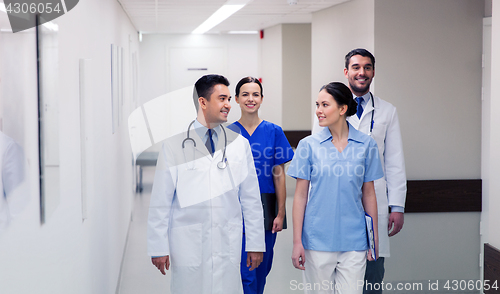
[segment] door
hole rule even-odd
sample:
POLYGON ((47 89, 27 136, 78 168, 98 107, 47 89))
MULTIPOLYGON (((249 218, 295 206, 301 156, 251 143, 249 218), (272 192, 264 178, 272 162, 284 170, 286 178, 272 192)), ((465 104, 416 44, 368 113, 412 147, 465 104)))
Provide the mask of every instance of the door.
POLYGON ((167 49, 167 58, 168 64, 167 89, 169 92, 177 90, 188 86, 192 86, 203 75, 215 73, 227 76, 226 71, 226 49, 223 47, 185 47, 179 48, 172 47, 167 49))

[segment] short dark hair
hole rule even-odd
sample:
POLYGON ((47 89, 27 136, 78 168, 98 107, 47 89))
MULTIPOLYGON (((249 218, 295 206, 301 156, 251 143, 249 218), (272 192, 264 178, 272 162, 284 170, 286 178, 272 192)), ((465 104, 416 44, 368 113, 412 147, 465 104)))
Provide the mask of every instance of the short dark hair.
POLYGON ((323 86, 320 91, 324 90, 333 97, 336 102, 339 106, 347 105, 348 109, 346 112, 347 117, 354 115, 357 111, 357 102, 353 98, 351 90, 344 84, 340 82, 332 82, 323 86))
POLYGON ((256 78, 248 76, 241 79, 237 84, 235 90, 235 96, 239 96, 241 86, 242 86, 247 83, 256 83, 259 85, 261 92, 261 96, 263 96, 263 88, 261 82, 256 78))
POLYGON ((198 110, 198 98, 203 97, 209 101, 212 94, 214 90, 214 86, 220 84, 227 86, 229 86, 229 82, 228 79, 221 75, 213 74, 208 74, 210 75, 205 75, 198 79, 195 85, 193 93, 193 101, 195 105, 197 112, 198 110))
POLYGON ((364 57, 369 57, 371 60, 373 68, 375 68, 375 58, 372 53, 371 53, 367 50, 362 48, 358 48, 350 51, 345 57, 345 68, 348 70, 351 57, 356 55, 360 55, 364 57))

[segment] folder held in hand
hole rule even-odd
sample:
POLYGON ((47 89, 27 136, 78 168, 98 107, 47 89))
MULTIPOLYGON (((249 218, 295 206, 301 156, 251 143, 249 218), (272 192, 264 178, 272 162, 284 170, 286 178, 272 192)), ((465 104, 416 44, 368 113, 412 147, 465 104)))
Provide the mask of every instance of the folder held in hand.
POLYGON ((368 241, 369 249, 371 249, 371 255, 374 260, 378 259, 377 258, 375 248, 375 243, 374 234, 373 221, 372 217, 365 212, 365 216, 367 233, 367 237, 368 241))

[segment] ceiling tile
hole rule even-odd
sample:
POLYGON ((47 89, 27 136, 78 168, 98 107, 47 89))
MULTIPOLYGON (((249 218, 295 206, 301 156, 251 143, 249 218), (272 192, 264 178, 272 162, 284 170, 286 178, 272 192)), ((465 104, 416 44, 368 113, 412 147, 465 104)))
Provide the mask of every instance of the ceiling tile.
MULTIPOLYGON (((184 0, 180 1, 166 0, 118 0, 126 11, 138 31, 149 33, 161 33, 180 34, 189 33, 193 30, 224 4, 227 0, 184 0)), ((260 30, 281 23, 311 23, 312 13, 350 0, 298 0, 298 5, 288 5, 286 0, 253 0, 242 9, 207 33, 221 33, 232 30, 260 30)))

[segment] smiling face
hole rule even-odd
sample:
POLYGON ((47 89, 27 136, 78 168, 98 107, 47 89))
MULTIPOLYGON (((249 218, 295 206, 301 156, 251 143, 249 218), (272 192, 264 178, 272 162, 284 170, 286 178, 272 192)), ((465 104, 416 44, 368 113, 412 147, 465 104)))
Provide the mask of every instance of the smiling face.
POLYGON ((320 92, 316 101, 316 115, 318 118, 320 127, 325 127, 333 125, 337 123, 341 119, 345 120, 345 113, 347 110, 347 105, 339 106, 335 100, 332 95, 331 95, 324 89, 320 91, 320 92))
POLYGON ((239 96, 236 96, 236 101, 240 106, 242 112, 251 113, 256 113, 260 107, 262 100, 263 96, 261 95, 261 91, 260 86, 256 83, 246 83, 241 86, 239 96))
POLYGON ((213 87, 213 91, 211 95, 209 101, 203 97, 199 98, 200 105, 204 115, 205 121, 209 126, 210 129, 222 123, 227 122, 227 117, 229 112, 231 108, 230 102, 231 98, 230 93, 228 87, 222 84, 218 84, 213 87))
POLYGON ((371 60, 369 56, 353 55, 350 59, 348 68, 344 68, 344 73, 349 83, 349 87, 354 94, 358 97, 362 96, 368 92, 373 78, 375 74, 374 67, 371 60))

